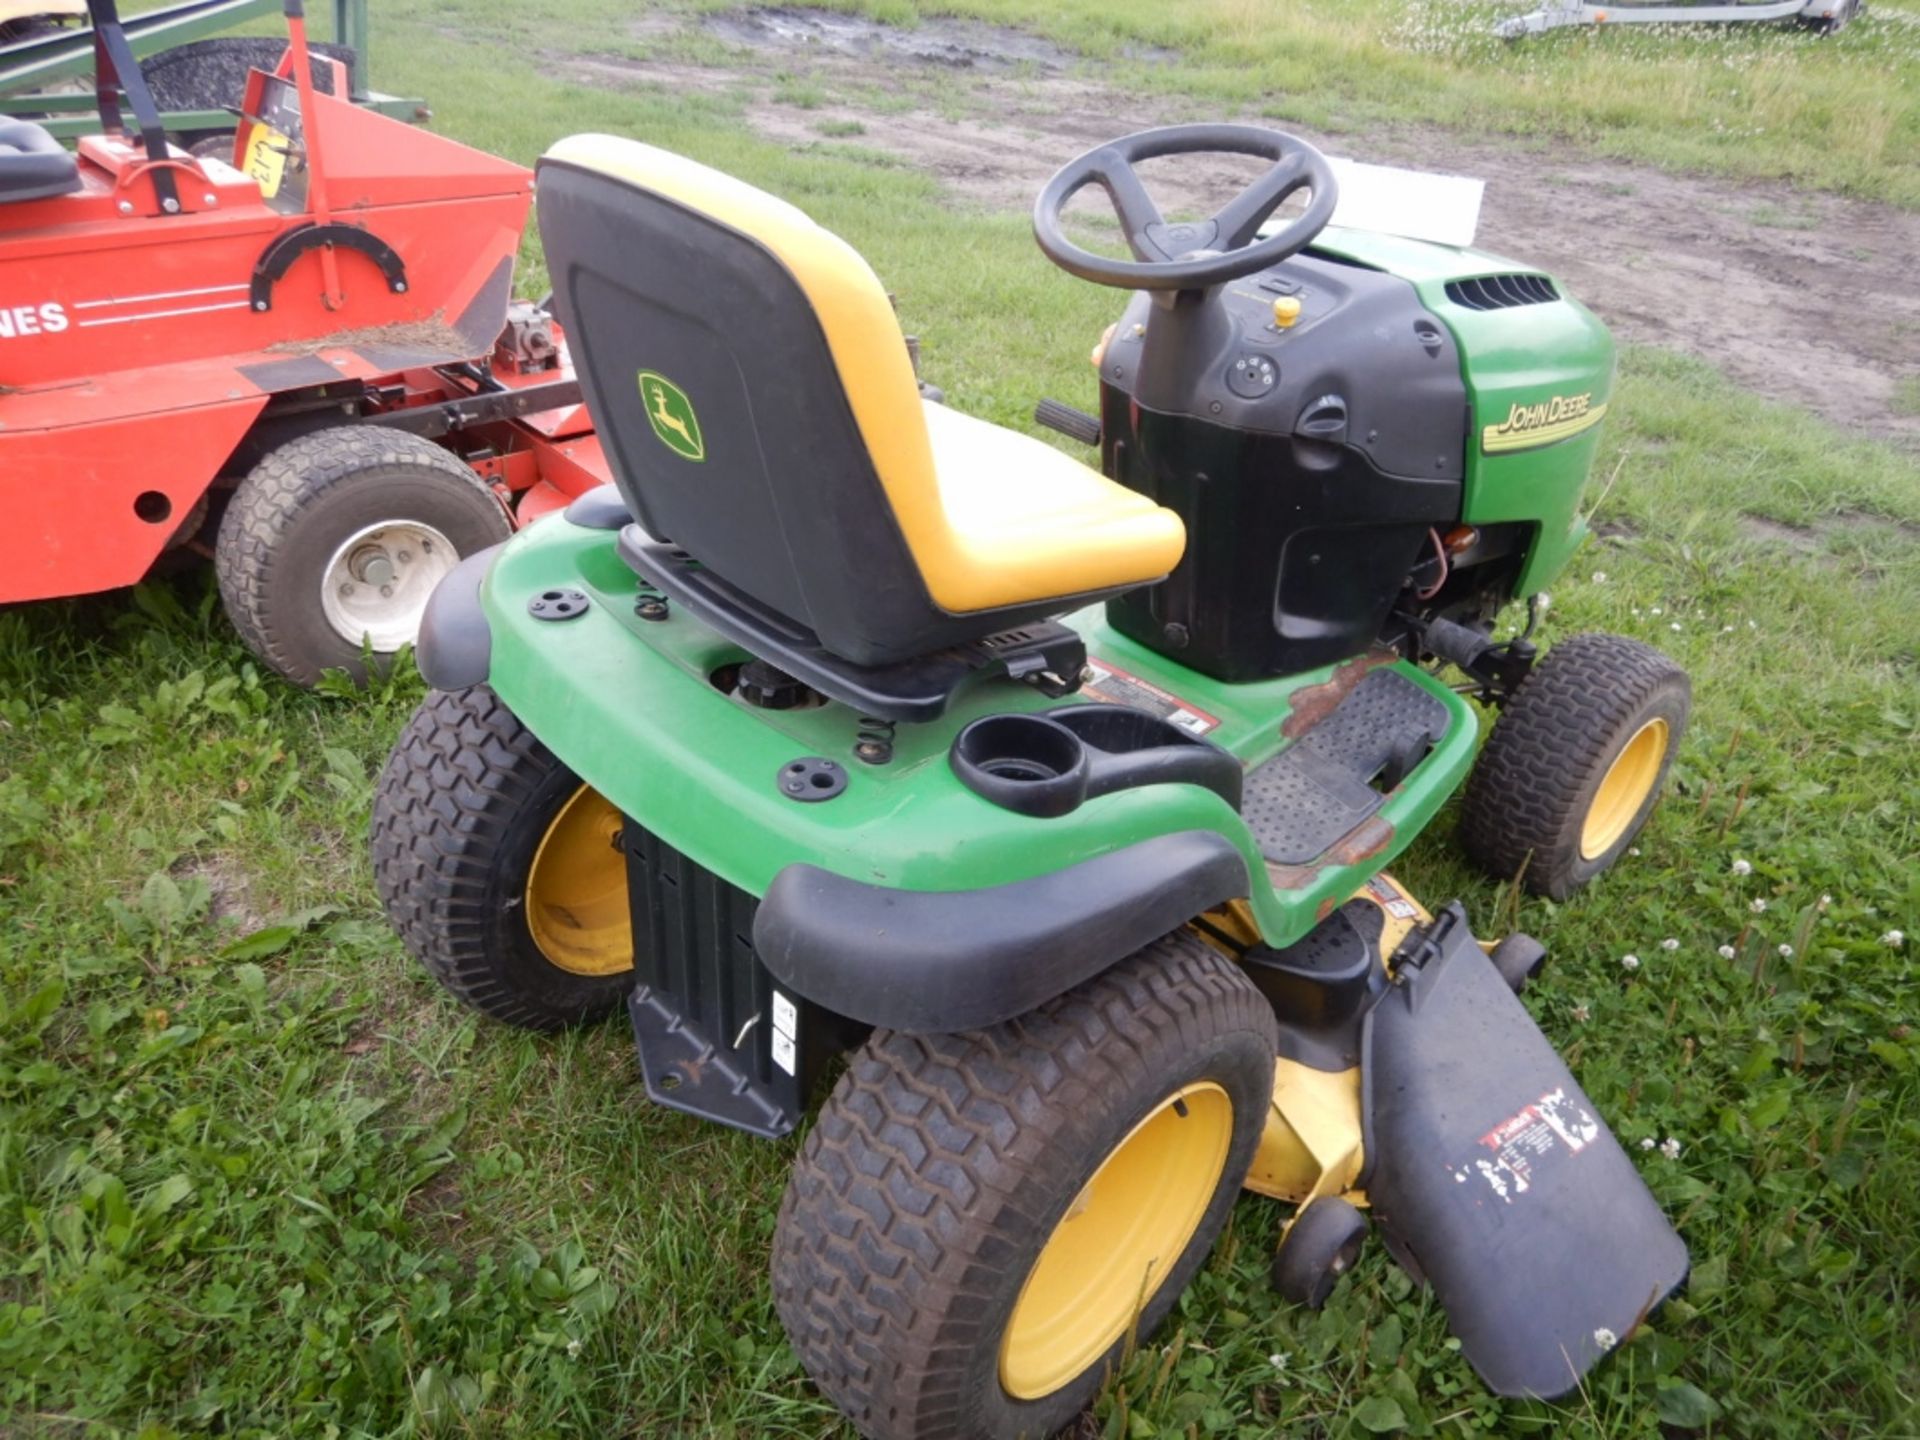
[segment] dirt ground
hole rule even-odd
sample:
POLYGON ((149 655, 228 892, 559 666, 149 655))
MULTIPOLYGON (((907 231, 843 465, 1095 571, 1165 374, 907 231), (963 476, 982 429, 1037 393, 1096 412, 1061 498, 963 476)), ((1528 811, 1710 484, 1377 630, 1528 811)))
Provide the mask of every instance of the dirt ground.
MULTIPOLYGON (((1846 427, 1920 448, 1920 420, 1893 407, 1896 381, 1920 372, 1920 293, 1910 273, 1920 250, 1920 214, 1790 187, 1666 173, 1557 148, 1548 156, 1526 145, 1399 127, 1365 132, 1299 133, 1334 155, 1475 176, 1488 181, 1477 244, 1561 276, 1624 340, 1665 346, 1707 359, 1749 389, 1812 409, 1846 427)), ((745 91, 749 122, 765 136, 797 147, 833 137, 895 155, 938 177, 957 199, 1023 211, 1053 168, 1089 146, 1129 130, 1202 116, 1194 107, 1112 91, 1086 78, 1070 53, 1028 34, 964 21, 929 22, 905 31, 830 12, 773 8, 708 16, 708 33, 738 48, 741 62, 730 68, 571 56, 553 57, 560 67, 588 83, 745 91), (809 87, 808 105, 790 103, 796 84, 809 87)), ((1163 208, 1211 212, 1247 173, 1232 162, 1201 162, 1147 172, 1163 208)), ((676 21, 649 18, 635 25, 642 44, 676 21)))

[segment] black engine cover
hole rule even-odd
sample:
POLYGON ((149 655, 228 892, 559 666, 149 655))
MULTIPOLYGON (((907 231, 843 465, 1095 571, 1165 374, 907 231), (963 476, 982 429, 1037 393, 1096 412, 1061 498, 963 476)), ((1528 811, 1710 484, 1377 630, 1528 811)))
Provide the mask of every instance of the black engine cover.
POLYGON ((1167 581, 1109 603, 1109 618, 1121 632, 1201 672, 1232 682, 1292 673, 1340 661, 1372 643, 1433 527, 1447 528, 1460 514, 1470 412, 1456 343, 1405 279, 1304 254, 1269 271, 1202 293, 1135 298, 1101 359, 1103 462, 1108 476, 1180 513, 1188 528, 1187 553, 1167 581), (1299 321, 1285 329, 1273 319, 1276 297, 1300 303, 1299 321))

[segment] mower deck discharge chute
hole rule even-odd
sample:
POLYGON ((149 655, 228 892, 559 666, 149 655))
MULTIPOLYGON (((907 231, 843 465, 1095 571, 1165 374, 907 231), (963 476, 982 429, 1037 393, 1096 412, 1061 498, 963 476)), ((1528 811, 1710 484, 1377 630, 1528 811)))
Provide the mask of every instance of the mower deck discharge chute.
POLYGON ((409 947, 457 996, 504 1021, 547 1029, 627 1009, 652 1097, 765 1137, 795 1130, 830 1059, 852 1052, 803 1143, 773 1243, 775 1302, 808 1372, 873 1437, 1044 1435, 1070 1420, 1197 1271, 1243 1185, 1297 1205, 1274 1264, 1283 1294, 1319 1305, 1359 1251, 1370 1203, 1392 1252, 1435 1285, 1475 1366, 1502 1393, 1560 1395, 1684 1277, 1685 1249, 1516 995, 1545 956, 1524 934, 1482 947, 1456 905, 1430 915, 1383 872, 1465 781, 1463 840, 1482 863, 1562 899, 1620 856, 1653 809, 1687 717, 1687 678, 1657 651, 1616 636, 1496 639, 1496 615, 1549 582, 1585 536, 1577 510, 1613 377, 1607 332, 1547 276, 1480 253, 1328 227, 1336 186, 1317 151, 1271 130, 1200 124, 1126 136, 1063 168, 1035 206, 1040 246, 1074 275, 1137 292, 1098 349, 1099 414, 1046 403, 1042 416, 1100 450, 1101 472, 926 397, 880 283, 856 252, 789 205, 686 159, 608 136, 565 140, 540 165, 542 232, 557 297, 618 485, 461 567, 436 590, 423 626, 421 666, 436 687, 397 745, 380 783, 371 838, 382 897, 409 947), (1133 172, 1143 159, 1216 150, 1256 156, 1271 168, 1207 222, 1164 220, 1133 172), (1132 259, 1087 252, 1062 230, 1061 207, 1090 183, 1113 199, 1132 259), (1479 722, 1463 691, 1505 707, 1478 764, 1479 722))

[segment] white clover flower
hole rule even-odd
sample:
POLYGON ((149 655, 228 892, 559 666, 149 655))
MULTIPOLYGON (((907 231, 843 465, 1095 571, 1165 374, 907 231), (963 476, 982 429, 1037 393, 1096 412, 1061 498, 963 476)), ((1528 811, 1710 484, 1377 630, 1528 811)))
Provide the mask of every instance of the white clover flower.
POLYGON ((1738 877, 1743 877, 1752 873, 1752 864, 1744 858, 1736 858, 1731 865, 1731 872, 1738 877))
POLYGON ((1683 629, 1679 622, 1671 622, 1669 627, 1672 632, 1679 632, 1683 629))
POLYGON ((1639 857, 1642 853, 1640 847, 1634 846, 1629 848, 1628 855, 1635 858, 1639 857))
POLYGON ((1678 939, 1673 937, 1668 937, 1661 941, 1661 949, 1668 952, 1673 952, 1678 951, 1680 947, 1680 943, 1678 939))
POLYGON ((1597 571, 1592 574, 1592 582, 1598 584, 1603 584, 1607 582, 1608 578, 1607 574, 1602 571, 1597 571))
POLYGON ((1591 1019, 1590 1007, 1586 1003, 1576 1004, 1572 1011, 1572 1018, 1578 1023, 1586 1023, 1591 1019))
POLYGON ((1289 1354, 1282 1352, 1271 1353, 1267 1358, 1270 1365, 1277 1370, 1285 1370, 1289 1361, 1289 1354))
POLYGON ((1833 903, 1833 897, 1829 894, 1823 894, 1820 898, 1818 909, 1824 910, 1830 907, 1833 903))
POLYGON ((1795 952, 1794 948, 1791 944, 1783 943, 1778 946, 1778 952, 1782 958, 1792 958, 1795 952))
POLYGON ((1620 963, 1622 968, 1630 972, 1637 970, 1641 963, 1638 956, 1630 953, 1621 957, 1620 963))
POLYGON ((1677 1160, 1682 1152, 1683 1147, 1679 1141, 1672 1137, 1668 1137, 1659 1147, 1661 1154, 1668 1160, 1677 1160))
POLYGON ((1762 898, 1755 898, 1750 904, 1750 910, 1756 914, 1765 913, 1768 908, 1768 903, 1766 899, 1762 898))
POLYGON ((1730 624, 1722 626, 1722 633, 1735 633, 1736 627, 1730 624))
POLYGON ((1757 629, 1757 622, 1749 618, 1746 623, 1748 629, 1757 629))
POLYGON ((1594 1343, 1603 1351, 1610 1351, 1618 1345, 1618 1336, 1611 1330, 1602 1326, 1593 1332, 1594 1343))
POLYGON ((1663 608, 1658 606, 1652 606, 1649 611, 1650 615, 1657 617, 1663 615, 1663 608))
POLYGON ((582 1351, 583 1347, 582 1342, 577 1338, 569 1341, 566 1347, 566 1351, 569 1358, 578 1358, 582 1351))
POLYGON ((1898 929, 1891 929, 1880 937, 1883 944, 1891 948, 1900 948, 1904 945, 1905 937, 1904 932, 1898 929))
POLYGON ((1640 1142, 1640 1148, 1645 1151, 1650 1151, 1654 1149, 1657 1143, 1654 1138, 1650 1137, 1643 1137, 1640 1142))
POLYGON ((1717 951, 1718 955, 1724 960, 1733 960, 1737 953, 1735 947, 1731 944, 1722 944, 1717 951))

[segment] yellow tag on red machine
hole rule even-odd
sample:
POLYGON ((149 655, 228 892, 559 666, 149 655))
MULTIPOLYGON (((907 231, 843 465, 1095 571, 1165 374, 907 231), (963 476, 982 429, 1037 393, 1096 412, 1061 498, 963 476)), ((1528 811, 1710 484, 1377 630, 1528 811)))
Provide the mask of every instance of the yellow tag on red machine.
POLYGON ((267 124, 255 124, 250 131, 242 166, 243 171, 258 183, 263 198, 271 201, 278 193, 284 179, 290 143, 287 137, 267 124))
POLYGON ((1185 701, 1153 683, 1100 659, 1088 658, 1087 668, 1091 678, 1085 679, 1078 693, 1083 699, 1135 708, 1156 716, 1195 736, 1204 736, 1220 726, 1219 718, 1185 701))

